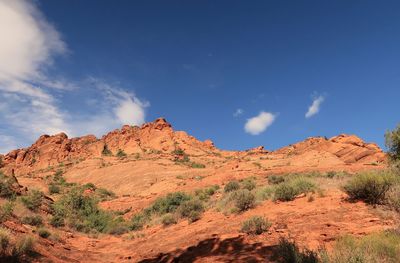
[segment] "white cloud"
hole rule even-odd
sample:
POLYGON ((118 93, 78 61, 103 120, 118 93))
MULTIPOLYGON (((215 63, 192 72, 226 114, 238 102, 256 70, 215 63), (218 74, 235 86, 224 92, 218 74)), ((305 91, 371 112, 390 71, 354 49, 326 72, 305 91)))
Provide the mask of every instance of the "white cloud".
MULTIPOLYGON (((70 112, 62 106, 60 99, 64 94, 74 95, 80 98, 81 94, 76 84, 66 79, 56 79, 46 74, 47 70, 52 64, 55 56, 65 54, 67 49, 59 33, 45 18, 33 3, 23 0, 0 0, 0 128, 8 129, 0 132, 0 152, 4 153, 14 147, 20 147, 34 140, 43 133, 52 134, 65 131, 69 136, 76 136, 93 133, 99 136, 106 132, 123 124, 130 124, 139 125, 145 121, 145 109, 149 104, 138 99, 134 94, 127 92, 120 88, 92 78, 91 81, 95 83, 93 91, 85 93, 86 101, 101 101, 91 107, 91 113, 74 108, 74 113, 70 112)), ((81 85, 87 85, 88 81, 84 81, 81 85)))
POLYGON ((273 123, 277 116, 273 114, 268 112, 261 111, 258 116, 253 117, 247 120, 247 121, 245 125, 245 131, 250 134, 253 135, 257 135, 263 132, 273 123))
POLYGON ((233 114, 234 117, 238 117, 244 113, 244 110, 240 108, 238 108, 233 114))
POLYGON ((319 112, 321 104, 322 104, 325 98, 323 96, 319 96, 315 98, 312 103, 309 107, 308 110, 305 115, 306 118, 309 118, 313 116, 319 112))

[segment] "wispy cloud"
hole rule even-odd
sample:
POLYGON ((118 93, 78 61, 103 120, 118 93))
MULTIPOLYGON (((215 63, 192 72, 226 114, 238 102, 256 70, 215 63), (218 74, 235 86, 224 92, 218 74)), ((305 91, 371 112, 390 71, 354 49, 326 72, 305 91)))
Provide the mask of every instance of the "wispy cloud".
POLYGON ((81 98, 81 91, 75 81, 54 78, 46 73, 48 68, 52 66, 55 57, 67 53, 67 46, 60 34, 46 19, 32 2, 23 0, 14 0, 12 1, 0 1, 0 118, 0 152, 4 153, 17 146, 21 146, 21 141, 27 142, 35 139, 43 133, 52 134, 64 132, 71 136, 93 133, 97 135, 123 124, 132 124, 137 125, 145 122, 145 109, 149 104, 140 100, 132 93, 127 92, 118 86, 93 78, 83 81, 79 81, 80 85, 86 85, 92 84, 93 92, 86 93, 87 98, 81 98), (74 113, 64 107, 62 101, 64 95, 74 95, 80 99, 90 101, 96 100, 101 103, 92 106, 90 115, 84 111, 76 113, 79 109, 73 109, 74 113))
POLYGON ((308 110, 305 115, 306 118, 309 118, 317 114, 320 110, 321 105, 325 99, 323 96, 319 96, 315 98, 314 99, 312 103, 309 107, 308 110))
POLYGON ((233 117, 238 117, 244 113, 244 110, 240 108, 236 109, 237 110, 233 113, 233 117))
POLYGON ((263 132, 273 123, 276 118, 276 115, 272 113, 268 112, 261 111, 258 115, 247 120, 247 121, 244 128, 246 132, 252 135, 257 135, 263 132))

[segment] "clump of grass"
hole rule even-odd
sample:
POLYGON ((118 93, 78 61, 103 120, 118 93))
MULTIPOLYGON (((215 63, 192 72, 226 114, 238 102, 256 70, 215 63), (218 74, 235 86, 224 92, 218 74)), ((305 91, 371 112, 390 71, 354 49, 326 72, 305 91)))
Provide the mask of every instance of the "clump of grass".
POLYGON ((142 230, 145 224, 149 221, 150 217, 150 215, 142 212, 134 215, 131 220, 130 229, 134 231, 142 230))
POLYGON ((254 180, 252 178, 248 178, 241 181, 241 187, 244 189, 246 189, 250 191, 256 188, 256 184, 254 180))
POLYGON ((191 198, 188 194, 181 192, 176 192, 174 193, 170 193, 168 194, 164 197, 157 198, 153 205, 152 204, 151 210, 155 213, 162 215, 163 214, 174 212, 182 203, 191 199, 191 198))
POLYGON ((195 196, 201 200, 204 201, 208 201, 212 195, 214 195, 219 188, 219 186, 218 185, 215 185, 208 187, 204 189, 197 189, 195 192, 195 196))
POLYGON ((8 247, 10 243, 10 234, 8 230, 4 228, 0 227, 0 260, 2 255, 3 257, 7 252, 8 247))
MULTIPOLYGON (((279 243, 277 247, 274 252, 274 259, 281 263, 316 263, 320 262, 318 255, 316 252, 306 249, 301 250, 295 242, 292 242, 284 238, 281 238, 279 243)), ((354 262, 359 262, 358 260, 354 262)))
POLYGON ((9 201, 7 202, 1 206, 0 207, 0 223, 1 223, 7 220, 11 217, 14 207, 14 203, 9 201))
POLYGON ((226 193, 238 190, 239 188, 240 190, 240 186, 239 182, 235 181, 231 181, 227 183, 224 188, 224 192, 226 193))
POLYGON ((300 195, 299 194, 311 192, 315 190, 316 186, 310 179, 301 177, 298 177, 283 183, 278 184, 275 189, 274 194, 274 198, 275 200, 284 201, 290 201, 294 200, 296 196, 300 195))
POLYGON ((252 217, 248 219, 242 223, 241 231, 248 234, 255 235, 259 235, 265 232, 270 228, 271 224, 268 220, 260 216, 252 216, 252 217))
POLYGON ((362 200, 370 204, 378 204, 383 203, 386 194, 394 183, 396 179, 393 174, 387 171, 380 172, 366 172, 358 174, 352 178, 349 182, 343 186, 343 189, 348 195, 351 200, 362 200))
POLYGON ((54 183, 50 183, 48 189, 50 194, 56 194, 60 193, 61 189, 62 188, 58 185, 54 183))
POLYGON ((235 207, 239 210, 237 211, 242 212, 254 207, 255 205, 255 197, 253 193, 246 189, 242 189, 232 193, 232 197, 234 201, 235 207))
POLYGON ((35 242, 33 238, 30 236, 24 236, 17 240, 17 241, 14 247, 13 249, 12 247, 12 255, 17 258, 20 258, 25 255, 30 255, 32 254, 34 250, 34 246, 35 242))
POLYGON ((191 162, 190 165, 191 168, 201 168, 199 169, 204 168, 207 167, 203 164, 194 162, 191 162))
POLYGON ((21 221, 23 224, 27 224, 33 226, 39 226, 43 225, 43 220, 41 216, 39 215, 35 215, 31 216, 27 216, 23 217, 21 221))
POLYGON ((267 177, 268 183, 274 185, 279 184, 284 182, 285 180, 283 176, 271 175, 267 177))
POLYGON ((168 226, 174 224, 178 223, 177 222, 176 217, 172 214, 165 214, 162 218, 162 223, 164 226, 168 226))
POLYGON ((42 203, 43 198, 43 194, 41 191, 35 190, 33 190, 29 192, 27 196, 22 196, 21 198, 21 202, 29 209, 33 211, 35 211, 39 209, 42 203))
POLYGON ((202 202, 200 200, 196 199, 192 199, 184 202, 179 206, 178 213, 182 218, 188 218, 191 223, 200 219, 201 215, 204 211, 204 207, 202 202))
POLYGON ((102 151, 102 155, 105 156, 112 156, 112 153, 108 148, 107 144, 105 144, 102 151))
POLYGON ((5 176, 0 170, 0 197, 10 199, 14 199, 16 195, 16 193, 12 185, 16 183, 15 178, 10 176, 5 176))

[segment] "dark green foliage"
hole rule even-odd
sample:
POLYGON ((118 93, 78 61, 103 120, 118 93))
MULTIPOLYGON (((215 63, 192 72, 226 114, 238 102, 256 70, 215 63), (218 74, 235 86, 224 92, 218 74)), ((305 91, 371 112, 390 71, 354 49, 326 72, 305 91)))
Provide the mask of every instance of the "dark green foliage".
POLYGON ((284 182, 285 180, 283 176, 271 175, 266 179, 268 179, 268 183, 271 184, 279 184, 284 182))
POLYGON ((200 200, 196 199, 191 199, 193 200, 186 201, 184 202, 179 206, 178 213, 181 217, 185 218, 189 218, 191 222, 198 220, 203 212, 204 212, 204 208, 203 204, 200 200))
POLYGON ((303 193, 313 192, 316 188, 315 184, 307 178, 299 177, 294 177, 296 178, 290 180, 283 183, 278 184, 275 189, 274 195, 274 199, 276 200, 283 201, 291 201, 295 199, 295 197, 303 193))
POLYGON ((13 211, 14 205, 11 201, 7 202, 1 206, 0 207, 0 223, 4 222, 5 221, 11 217, 13 211))
POLYGON ((50 183, 48 189, 50 194, 56 194, 60 193, 61 189, 62 188, 58 185, 54 183, 50 183))
POLYGON ((42 203, 43 195, 44 194, 40 191, 36 190, 33 190, 29 192, 27 196, 22 196, 21 199, 22 203, 29 209, 33 211, 35 211, 39 209, 42 203))
POLYGON ((103 150, 102 151, 102 155, 105 156, 112 156, 112 152, 109 150, 107 145, 105 143, 103 150))
POLYGON ((39 230, 38 228, 38 235, 43 238, 48 238, 51 234, 48 230, 44 228, 40 228, 39 230))
POLYGON ((387 131, 385 134, 385 143, 388 150, 388 154, 392 161, 400 161, 400 125, 399 125, 392 131, 387 131))
POLYGON ((243 189, 246 189, 250 191, 256 188, 256 184, 253 179, 247 178, 249 179, 244 179, 241 183, 243 189))
POLYGON ((84 190, 90 189, 88 190, 94 190, 92 191, 96 190, 96 186, 92 183, 86 183, 86 184, 82 186, 84 190))
POLYGON ((43 225, 43 220, 41 216, 39 215, 34 215, 32 216, 27 216, 23 217, 21 221, 22 221, 23 224, 28 224, 34 226, 39 226, 43 225))
POLYGON ((122 150, 120 148, 117 152, 116 156, 120 158, 124 158, 128 155, 122 150))
POLYGON ((232 193, 232 197, 234 201, 235 205, 235 206, 240 212, 245 211, 255 206, 255 197, 253 193, 246 189, 241 189, 243 190, 239 190, 232 193))
POLYGON ((224 192, 230 192, 235 191, 239 189, 240 189, 240 184, 236 181, 231 181, 227 183, 224 188, 224 192))
POLYGON ((211 186, 204 189, 197 189, 195 192, 195 196, 201 200, 203 201, 207 201, 211 198, 209 197, 215 194, 215 193, 219 188, 218 184, 213 186, 211 186))
POLYGON ((330 171, 326 173, 326 177, 330 178, 334 178, 336 176, 336 172, 334 171, 330 171))
POLYGON ((297 194, 297 192, 293 185, 287 184, 281 184, 276 187, 274 195, 275 200, 284 201, 290 201, 294 200, 297 194))
POLYGON ((99 232, 106 233, 118 223, 111 212, 107 212, 98 208, 98 201, 94 196, 84 195, 82 187, 74 187, 66 194, 61 197, 53 206, 54 215, 50 223, 54 226, 60 226, 65 223, 64 219, 68 220, 68 225, 78 231, 87 232, 94 230, 99 232))
POLYGON ((317 253, 307 249, 301 250, 299 248, 295 242, 291 242, 286 239, 282 238, 279 243, 279 244, 274 252, 274 256, 277 261, 283 263, 318 263, 319 261, 318 255, 317 253))
POLYGON ((185 155, 185 154, 184 150, 183 150, 179 148, 175 149, 173 152, 172 150, 172 154, 181 156, 185 155))
POLYGON ((250 218, 242 223, 242 226, 241 231, 245 233, 255 235, 259 235, 265 232, 270 228, 271 224, 269 221, 264 218, 260 216, 254 216, 250 218))
POLYGON ((15 198, 16 194, 13 187, 13 184, 16 183, 15 179, 12 177, 5 176, 0 170, 0 197, 4 198, 13 199, 15 198))
POLYGON ((154 213, 162 214, 174 212, 182 203, 191 199, 190 196, 182 192, 176 192, 174 193, 170 193, 166 195, 168 196, 157 198, 156 200, 152 206, 151 209, 154 213))
POLYGON ((358 174, 351 179, 343 188, 346 193, 348 194, 350 199, 355 200, 362 200, 370 204, 378 204, 384 202, 385 195, 393 184, 394 184, 395 178, 393 175, 388 172, 367 172, 358 174))
POLYGON ((100 199, 102 201, 114 199, 117 196, 112 191, 102 188, 97 188, 95 191, 96 194, 100 199))

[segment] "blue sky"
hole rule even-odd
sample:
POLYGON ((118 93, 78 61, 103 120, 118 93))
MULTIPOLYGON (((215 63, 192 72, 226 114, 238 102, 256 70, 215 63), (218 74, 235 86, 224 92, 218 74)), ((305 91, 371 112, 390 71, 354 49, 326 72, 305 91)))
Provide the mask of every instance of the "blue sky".
POLYGON ((99 136, 112 129, 121 127, 123 123, 138 124, 163 116, 178 130, 184 130, 201 140, 212 139, 217 147, 225 149, 243 149, 263 145, 268 149, 275 149, 312 136, 332 136, 342 133, 355 134, 368 141, 373 141, 384 147, 383 133, 400 122, 400 2, 395 1, 123 1, 0 1, 0 33, 5 41, 0 42, 0 152, 30 145, 40 134, 66 131, 71 137, 92 133, 99 136))

